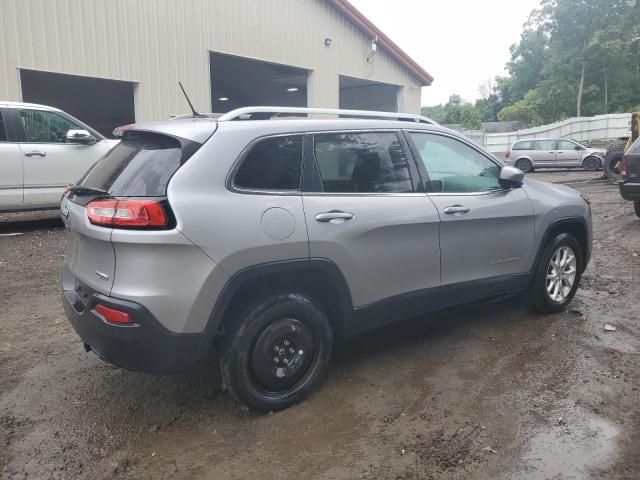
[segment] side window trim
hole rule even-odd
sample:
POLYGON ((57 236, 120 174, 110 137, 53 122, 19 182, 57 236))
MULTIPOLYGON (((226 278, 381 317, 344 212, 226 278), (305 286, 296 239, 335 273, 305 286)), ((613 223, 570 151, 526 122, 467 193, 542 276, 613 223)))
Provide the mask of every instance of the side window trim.
MULTIPOLYGON (((488 155, 471 142, 466 141, 466 140, 444 132, 429 130, 423 130, 414 129, 410 130, 405 130, 408 141, 412 149, 412 153, 415 152, 416 161, 420 164, 424 164, 420 158, 415 144, 409 134, 412 133, 436 135, 447 137, 460 142, 479 153, 484 157, 501 169, 504 165, 500 164, 497 160, 488 155)), ((429 187, 430 183, 429 182, 428 171, 426 171, 426 167, 422 165, 426 173, 426 177, 425 190, 428 196, 468 196, 491 195, 503 193, 512 189, 511 187, 505 187, 498 189, 486 191, 470 192, 431 192, 429 187)))
POLYGON ((225 181, 225 185, 228 191, 239 194, 258 195, 300 196, 303 188, 304 181, 305 159, 305 133, 301 132, 286 132, 288 133, 269 134, 253 139, 242 151, 234 163, 225 181), (235 181, 236 175, 241 166, 256 145, 262 141, 281 137, 301 137, 302 141, 301 175, 299 189, 278 189, 274 190, 268 189, 246 188, 235 185, 235 181))
POLYGON ((420 179, 421 178, 416 164, 416 160, 404 134, 404 130, 391 128, 372 129, 355 129, 333 130, 308 132, 304 137, 309 137, 305 144, 304 153, 303 186, 302 193, 308 195, 358 196, 389 196, 424 195, 424 187, 420 179), (325 192, 323 186, 315 154, 315 139, 316 135, 330 134, 348 134, 351 133, 357 134, 382 133, 391 133, 395 134, 405 156, 407 161, 411 185, 413 190, 412 192, 325 192), (304 178, 310 176, 312 180, 304 181, 304 178))

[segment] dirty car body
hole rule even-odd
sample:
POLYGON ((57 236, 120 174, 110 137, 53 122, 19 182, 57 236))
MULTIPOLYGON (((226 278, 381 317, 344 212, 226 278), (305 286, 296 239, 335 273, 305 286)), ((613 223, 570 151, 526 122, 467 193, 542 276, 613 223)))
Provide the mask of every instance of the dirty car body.
POLYGON ((539 311, 559 311, 570 302, 591 253, 591 213, 588 201, 570 187, 535 181, 499 161, 457 133, 428 122, 412 122, 384 119, 340 119, 236 120, 189 118, 153 124, 140 124, 124 134, 122 142, 63 197, 61 211, 68 233, 68 249, 63 268, 63 301, 68 318, 86 346, 111 363, 150 373, 184 372, 202 366, 215 345, 220 352, 223 381, 244 403, 261 410, 280 409, 303 399, 322 378, 330 357, 333 337, 351 335, 399 319, 495 295, 525 293, 531 305, 539 311))

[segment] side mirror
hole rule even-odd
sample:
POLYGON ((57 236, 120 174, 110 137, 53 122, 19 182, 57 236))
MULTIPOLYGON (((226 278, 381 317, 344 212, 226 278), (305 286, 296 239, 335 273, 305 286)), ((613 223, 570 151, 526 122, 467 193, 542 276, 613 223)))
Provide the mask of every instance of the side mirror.
POLYGON ((577 145, 573 148, 575 148, 575 150, 580 151, 584 149, 584 148, 579 145, 577 145))
POLYGON ((78 130, 69 130, 66 134, 65 138, 67 143, 79 144, 86 145, 91 145, 97 142, 96 138, 92 135, 86 130, 76 129, 78 130))
POLYGON ((509 187, 521 187, 524 179, 524 173, 517 168, 509 166, 504 166, 500 171, 499 177, 499 181, 502 186, 509 187))

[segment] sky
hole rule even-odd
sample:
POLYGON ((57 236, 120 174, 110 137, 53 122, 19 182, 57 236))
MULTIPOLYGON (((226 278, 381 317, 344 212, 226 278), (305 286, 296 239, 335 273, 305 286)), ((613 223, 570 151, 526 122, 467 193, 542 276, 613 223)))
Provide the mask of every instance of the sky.
POLYGON ((519 41, 523 25, 527 20, 531 11, 539 5, 539 0, 349 0, 357 8, 430 74, 435 78, 432 86, 422 88, 422 105, 434 105, 447 102, 450 95, 459 94, 464 100, 472 102, 479 97, 479 85, 489 79, 505 73, 504 67, 510 56, 509 49, 510 45, 519 41))

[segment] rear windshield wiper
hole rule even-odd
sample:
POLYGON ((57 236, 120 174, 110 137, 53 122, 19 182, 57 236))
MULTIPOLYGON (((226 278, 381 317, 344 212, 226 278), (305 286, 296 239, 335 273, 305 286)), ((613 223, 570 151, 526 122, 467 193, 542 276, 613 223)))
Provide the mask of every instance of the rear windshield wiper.
POLYGON ((90 187, 79 185, 73 185, 68 188, 68 191, 80 196, 88 195, 92 195, 109 196, 109 194, 106 190, 90 187))

